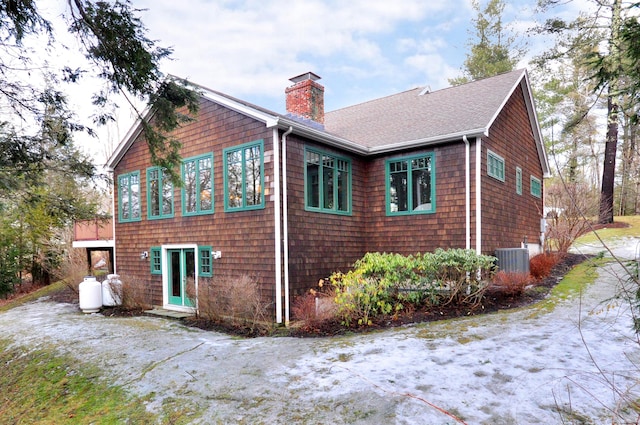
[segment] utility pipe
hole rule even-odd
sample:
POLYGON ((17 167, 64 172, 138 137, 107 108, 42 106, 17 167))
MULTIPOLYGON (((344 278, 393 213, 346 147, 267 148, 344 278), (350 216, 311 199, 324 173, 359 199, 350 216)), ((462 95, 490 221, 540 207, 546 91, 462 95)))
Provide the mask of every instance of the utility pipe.
POLYGON ((274 201, 274 234, 275 264, 275 277, 276 281, 275 294, 276 298, 275 302, 276 314, 276 323, 282 323, 282 252, 281 229, 280 186, 280 172, 279 149, 279 138, 277 127, 273 127, 273 147, 274 193, 273 197, 274 201))
POLYGON ((288 225, 288 200, 287 177, 287 136, 292 133, 294 127, 290 126, 288 130, 282 135, 282 180, 283 200, 282 213, 283 217, 284 259, 284 294, 285 326, 289 325, 290 314, 289 283, 289 258, 288 225))
POLYGON ((470 146, 469 141, 466 135, 463 135, 463 141, 465 144, 465 249, 469 251, 471 244, 470 213, 470 146))
POLYGON ((480 256, 482 249, 482 232, 481 225, 482 221, 481 219, 482 215, 481 194, 481 169, 482 153, 481 155, 482 147, 482 141, 480 137, 477 136, 475 145, 476 151, 475 184, 476 182, 476 197, 475 201, 476 209, 476 253, 480 256))

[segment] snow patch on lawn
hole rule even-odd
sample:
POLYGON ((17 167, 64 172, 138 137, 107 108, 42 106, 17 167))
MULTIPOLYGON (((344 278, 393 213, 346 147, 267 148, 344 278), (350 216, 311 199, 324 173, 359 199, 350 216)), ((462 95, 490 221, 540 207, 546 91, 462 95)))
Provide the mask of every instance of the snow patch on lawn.
MULTIPOLYGON (((4 337, 19 345, 54 349, 101 368, 103 382, 121 385, 134 394, 149 397, 148 409, 158 411, 169 397, 195 405, 201 416, 192 423, 361 424, 453 424, 457 417, 469 424, 559 424, 582 416, 597 424, 609 423, 629 399, 639 400, 638 373, 640 346, 632 330, 628 303, 613 297, 619 289, 620 265, 599 268, 599 277, 581 293, 557 302, 550 311, 535 305, 515 310, 334 338, 260 338, 244 340, 217 333, 188 328, 169 320, 149 317, 117 318, 81 313, 76 305, 58 304, 41 300, 0 313, 0 327, 4 337)), ((628 254, 634 248, 619 248, 628 254)))

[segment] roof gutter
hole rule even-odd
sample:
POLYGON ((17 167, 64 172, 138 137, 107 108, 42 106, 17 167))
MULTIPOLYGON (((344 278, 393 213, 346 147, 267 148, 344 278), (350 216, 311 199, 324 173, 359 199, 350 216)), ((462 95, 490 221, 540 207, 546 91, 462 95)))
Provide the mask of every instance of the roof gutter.
POLYGON ((265 124, 268 127, 276 126, 283 130, 294 129, 296 134, 310 138, 316 141, 319 141, 331 146, 344 149, 357 154, 366 155, 369 153, 369 149, 351 141, 328 133, 324 131, 305 126, 296 121, 281 117, 279 117, 265 124))
POLYGON ((370 148, 366 151, 371 154, 376 154, 385 153, 402 149, 408 149, 459 140, 466 137, 473 137, 488 136, 488 128, 476 128, 478 129, 469 130, 462 132, 453 133, 442 136, 435 136, 427 138, 417 139, 404 142, 391 144, 370 148))

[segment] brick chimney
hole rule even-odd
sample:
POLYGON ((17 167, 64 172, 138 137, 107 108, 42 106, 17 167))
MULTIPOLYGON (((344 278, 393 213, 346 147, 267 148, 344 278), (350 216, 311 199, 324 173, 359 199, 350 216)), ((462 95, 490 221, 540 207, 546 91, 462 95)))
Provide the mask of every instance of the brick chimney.
POLYGON ((285 89, 286 97, 286 111, 294 116, 312 120, 320 124, 324 124, 324 87, 316 81, 321 78, 312 72, 308 72, 290 79, 295 84, 285 89))

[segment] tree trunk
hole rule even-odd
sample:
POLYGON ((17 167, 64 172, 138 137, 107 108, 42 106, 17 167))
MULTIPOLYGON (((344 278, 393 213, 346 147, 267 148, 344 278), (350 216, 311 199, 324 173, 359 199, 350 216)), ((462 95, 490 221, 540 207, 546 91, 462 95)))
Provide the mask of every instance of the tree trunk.
POLYGON ((613 207, 615 176, 615 168, 617 147, 618 131, 618 105, 614 100, 613 96, 609 95, 608 100, 608 120, 604 158, 602 184, 601 189, 599 218, 598 222, 601 224, 608 224, 613 222, 613 207))
POLYGON ((620 60, 620 51, 619 51, 621 19, 621 0, 614 0, 611 5, 612 10, 611 31, 609 42, 609 57, 610 61, 608 71, 611 76, 609 81, 607 103, 607 128, 600 202, 599 218, 598 222, 601 224, 608 224, 613 222, 613 215, 614 211, 613 207, 615 180, 615 170, 618 133, 619 94, 618 92, 620 60))

